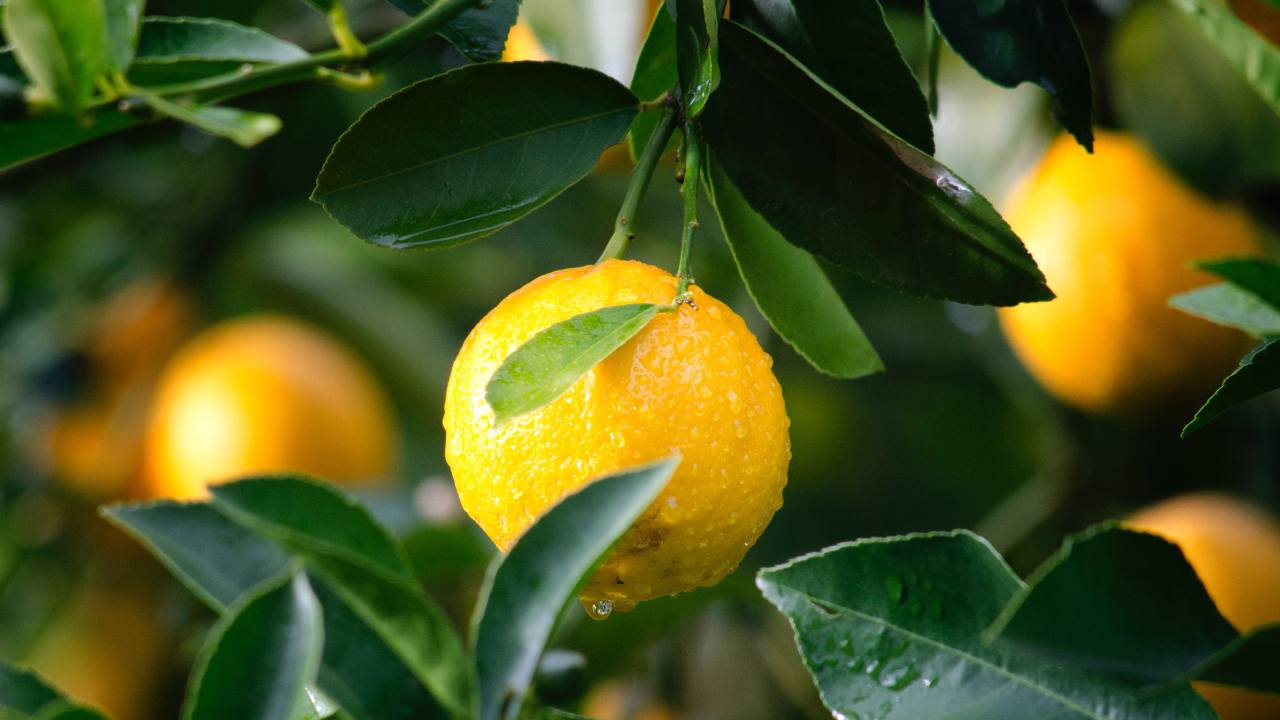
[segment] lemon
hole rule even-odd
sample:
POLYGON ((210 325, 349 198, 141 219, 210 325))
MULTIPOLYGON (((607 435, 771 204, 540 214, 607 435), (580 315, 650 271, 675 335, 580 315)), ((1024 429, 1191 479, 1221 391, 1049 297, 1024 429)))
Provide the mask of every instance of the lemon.
POLYGON ((643 302, 667 304, 675 297, 676 277, 640 262, 611 260, 597 265, 557 271, 538 278, 506 298, 473 328, 458 354, 448 384, 445 407, 446 454, 463 508, 504 551, 547 509, 594 478, 679 453, 683 459, 667 487, 624 536, 583 591, 581 601, 589 607, 602 600, 625 612, 641 601, 716 583, 736 567, 780 506, 790 452, 787 417, 770 359, 736 313, 692 285, 694 305, 658 315, 645 329, 578 380, 565 394, 546 406, 496 427, 484 390, 494 371, 511 352, 549 325, 601 307, 643 302))
POLYGON ((642 692, 640 688, 619 680, 606 680, 595 685, 583 700, 583 712, 586 716, 600 720, 675 720, 676 714, 659 700, 642 692))
POLYGON ((146 440, 146 482, 148 495, 183 499, 207 496, 207 484, 249 474, 292 471, 307 473, 348 485, 370 484, 385 480, 395 467, 394 424, 388 399, 367 368, 343 345, 317 328, 286 317, 265 315, 227 321, 203 332, 178 351, 159 378, 146 440))
MULTIPOLYGON (((1223 616, 1244 633, 1263 624, 1280 622, 1280 524, 1261 509, 1244 501, 1222 494, 1201 493, 1180 496, 1143 509, 1125 521, 1129 527, 1159 535, 1179 546, 1223 616)), ((1210 702, 1223 720, 1280 720, 1280 697, 1230 687, 1198 683, 1197 688, 1210 702)))
POLYGON ((1000 320, 1010 344, 1029 371, 1056 397, 1085 411, 1109 413, 1149 408, 1199 395, 1225 374, 1246 348, 1243 335, 1169 308, 1168 297, 1214 281, 1213 276, 1187 268, 1190 261, 1259 251, 1254 231, 1241 208, 1200 197, 1165 170, 1137 139, 1119 133, 1100 132, 1091 157, 1065 135, 1054 141, 1037 170, 1016 190, 1006 216, 1039 265, 1057 297, 1052 301, 1000 309, 1000 320))

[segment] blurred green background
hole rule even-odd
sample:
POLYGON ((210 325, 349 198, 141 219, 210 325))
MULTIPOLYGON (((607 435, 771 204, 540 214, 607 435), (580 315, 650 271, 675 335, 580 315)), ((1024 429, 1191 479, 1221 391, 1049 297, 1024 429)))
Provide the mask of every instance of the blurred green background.
MULTIPOLYGON (((251 97, 246 105, 281 116, 286 130, 252 152, 172 124, 155 125, 0 174, 0 658, 37 661, 54 680, 115 706, 123 720, 174 717, 195 646, 212 618, 137 547, 97 519, 95 504, 133 495, 132 481, 97 489, 60 464, 54 427, 74 408, 110 401, 117 428, 88 453, 90 467, 133 455, 151 381, 173 344, 161 330, 141 332, 137 357, 154 359, 126 393, 107 392, 94 349, 108 301, 138 283, 172 281, 189 312, 171 325, 174 339, 186 338, 221 319, 261 311, 284 313, 326 329, 366 362, 394 400, 402 459, 392 487, 362 493, 407 538, 423 581, 459 619, 466 616, 491 546, 457 509, 442 454, 441 404, 452 357, 471 326, 506 294, 549 270, 593 262, 607 239, 628 178, 621 154, 608 154, 597 172, 533 216, 490 238, 441 252, 392 251, 354 239, 306 199, 329 146, 363 109, 393 89, 463 61, 442 42, 417 51, 395 65, 379 93, 356 94, 325 86, 294 86, 251 97)), ((704 222, 693 263, 699 284, 740 312, 774 359, 792 423, 793 458, 785 505, 737 573, 716 588, 652 603, 599 623, 572 612, 558 645, 587 656, 588 710, 612 717, 771 718, 824 716, 780 617, 762 602, 751 581, 756 569, 842 540, 958 526, 980 531, 1025 574, 1057 546, 1064 534, 1179 492, 1201 488, 1230 490, 1280 510, 1280 404, 1274 396, 1247 405, 1185 441, 1177 433, 1194 407, 1125 419, 1082 416, 1050 399, 1020 367, 1000 335, 993 310, 896 296, 830 267, 829 272, 883 357, 888 372, 856 382, 839 382, 816 373, 773 333, 748 298, 713 224, 704 222)), ((1280 123, 1181 15, 1164 3, 1070 2, 1094 66, 1098 125, 1137 131, 1169 166, 1204 193, 1246 201, 1264 225, 1279 213, 1280 123)), ((940 74, 939 157, 996 201, 1033 162, 1056 131, 1042 90, 996 88, 944 50, 940 74)), ((525 0, 524 16, 551 56, 600 67, 626 80, 649 10, 643 0, 525 0)), ((255 24, 310 49, 326 45, 324 19, 298 2, 152 0, 148 13, 217 16, 255 24)), ((678 250, 679 199, 668 163, 650 189, 631 256, 672 269, 678 250)), ((886 4, 906 56, 920 69, 923 33, 918 2, 886 4)), ((352 3, 355 27, 368 36, 404 20, 389 4, 352 3)))

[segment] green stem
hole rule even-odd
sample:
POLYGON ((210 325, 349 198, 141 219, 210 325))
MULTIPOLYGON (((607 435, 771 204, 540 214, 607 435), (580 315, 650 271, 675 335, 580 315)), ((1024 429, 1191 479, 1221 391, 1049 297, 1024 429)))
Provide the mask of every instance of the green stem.
POLYGON ((332 36, 346 57, 358 60, 366 56, 368 49, 353 32, 348 22, 345 7, 342 2, 339 0, 334 2, 327 14, 332 36))
POLYGON ((698 182, 702 159, 702 144, 699 125, 694 121, 686 121, 683 129, 684 135, 684 174, 681 191, 683 196, 683 226, 680 257, 677 274, 676 302, 691 302, 691 298, 687 295, 691 280, 690 259, 693 237, 699 225, 697 215, 698 182))
POLYGON ((675 128, 675 109, 668 107, 663 113, 649 138, 633 172, 621 207, 616 220, 614 231, 598 262, 621 257, 625 252, 630 241, 635 237, 634 222, 637 209, 646 192, 657 164, 675 128))
POLYGON ((938 76, 941 48, 941 39, 930 8, 926 1, 923 14, 924 26, 924 51, 926 59, 926 99, 930 114, 936 118, 938 111, 938 76))

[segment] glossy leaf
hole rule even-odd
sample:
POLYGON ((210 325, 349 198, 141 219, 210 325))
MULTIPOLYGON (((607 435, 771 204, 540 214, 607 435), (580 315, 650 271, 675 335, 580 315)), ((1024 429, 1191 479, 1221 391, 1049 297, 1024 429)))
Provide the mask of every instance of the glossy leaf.
POLYGON ((15 666, 5 662, 0 662, 0 711, 10 711, 24 715, 33 715, 52 705, 56 704, 65 698, 31 670, 15 666))
POLYGON ((1220 386, 1182 430, 1183 437, 1203 427, 1234 406, 1247 401, 1257 396, 1280 388, 1280 337, 1270 337, 1265 339, 1240 361, 1236 369, 1224 379, 1220 386))
POLYGON ((1092 149, 1092 92, 1088 62, 1064 0, 1026 0, 993 4, 976 0, 935 1, 929 7, 939 31, 955 51, 988 80, 1007 87, 1013 87, 1023 82, 1036 82, 1053 95, 1055 115, 1063 126, 1087 149, 1092 149))
POLYGON ((704 115, 705 135, 725 173, 754 209, 788 241, 879 284, 902 292, 969 303, 1004 305, 1052 297, 1038 268, 1014 233, 985 198, 947 168, 877 125, 827 88, 774 45, 730 21, 722 24, 720 64, 725 80, 704 115))
POLYGON ((1130 719, 1177 718, 1210 720, 1217 715, 1185 683, 1160 692, 1057 666, 1005 646, 984 644, 981 634, 1024 585, 983 539, 964 531, 848 542, 761 572, 756 581, 765 595, 792 623, 801 652, 828 709, 848 717, 902 717, 914 720, 1130 719))
POLYGON ((296 574, 281 583, 269 583, 221 618, 211 631, 195 662, 183 710, 183 720, 293 720, 310 705, 304 688, 315 680, 320 664, 323 645, 323 621, 320 606, 304 574, 296 574))
POLYGON ((139 28, 145 0, 103 0, 107 37, 108 69, 118 72, 124 72, 129 66, 134 56, 139 34, 139 28))
POLYGON ((1213 0, 1172 0, 1173 4, 1185 12, 1199 27, 1224 56, 1242 75, 1275 112, 1280 113, 1280 49, 1254 31, 1244 22, 1231 12, 1227 4, 1213 0))
POLYGON ((577 315, 546 328, 535 335, 507 356, 491 377, 486 387, 486 400, 494 412, 496 423, 500 425, 517 416, 536 410, 560 397, 582 376, 637 334, 655 317, 659 308, 650 302, 601 308, 577 315))
POLYGON ((474 641, 479 688, 479 720, 497 720, 518 716, 539 660, 562 610, 588 578, 616 540, 625 532, 666 485, 679 461, 674 457, 596 480, 560 501, 521 536, 508 554, 493 566, 475 610, 474 641))
POLYGON ((899 50, 878 0, 850 0, 836 4, 825 0, 749 0, 733 6, 734 15, 741 15, 746 25, 774 42, 848 100, 900 137, 920 149, 932 154, 934 145, 929 109, 915 77, 899 50))
POLYGON ((161 502, 110 506, 102 510, 103 516, 140 542, 180 581, 195 595, 220 614, 238 602, 247 592, 274 577, 279 577, 288 565, 288 557, 278 546, 230 519, 204 503, 161 502))
POLYGON ((1214 274, 1251 293, 1280 312, 1280 264, 1265 258, 1242 257, 1212 260, 1197 263, 1196 267, 1214 274))
POLYGON ((720 73, 718 65, 718 39, 719 11, 716 0, 669 0, 666 7, 675 9, 674 28, 678 77, 682 95, 681 99, 687 116, 694 119, 701 114, 709 98, 720 82, 720 73))
POLYGON ((1280 335, 1280 311, 1263 302, 1255 295, 1229 283, 1218 283, 1197 288, 1170 298, 1169 303, 1172 307, 1219 324, 1237 328, 1255 336, 1280 335))
POLYGON ((452 245, 495 232, 538 208, 589 173, 602 150, 621 139, 637 110, 637 99, 626 88, 599 72, 557 63, 520 62, 471 65, 411 85, 371 108, 339 138, 320 173, 312 196, 336 220, 368 241, 397 247, 452 245))
POLYGON ((1117 26, 1108 45, 1109 88, 1122 126, 1137 132, 1162 161, 1199 190, 1214 197, 1235 196, 1251 184, 1280 175, 1280 118, 1257 94, 1187 16, 1166 2, 1138 2, 1117 26))
POLYGON ((50 115, 9 122, 0 122, 0 170, 7 169, 86 142, 136 126, 144 122, 141 117, 110 109, 96 115, 86 127, 73 117, 58 115, 50 115))
POLYGON ((79 0, 7 0, 0 12, 4 34, 14 49, 18 62, 31 82, 68 114, 78 115, 87 107, 94 93, 96 80, 108 67, 106 20, 102 3, 79 0))
POLYGON ((393 576, 412 579, 412 570, 403 551, 386 528, 376 521, 365 507, 353 498, 332 485, 297 476, 268 476, 241 480, 211 487, 215 505, 221 511, 270 537, 370 566, 393 576))
MULTIPOLYGON (((519 0, 491 0, 463 12, 449 22, 441 33, 448 40, 461 52, 472 60, 479 62, 500 59, 509 30, 516 21, 519 9, 519 0)), ((393 4, 410 15, 416 15, 435 3, 428 0, 390 0, 393 4)))
POLYGON ((147 95, 145 100, 151 108, 164 115, 197 128, 215 136, 228 139, 243 147, 251 147, 274 135, 281 129, 282 124, 279 118, 273 115, 220 106, 189 106, 169 100, 157 95, 147 95))
POLYGON ((1150 685, 1162 685, 1212 675, 1212 681, 1280 693, 1280 675, 1274 674, 1274 659, 1254 664, 1241 662, 1253 653, 1260 659, 1266 647, 1275 648, 1280 637, 1280 626, 1243 638, 1220 613, 1177 545, 1155 535, 1104 525, 1072 537, 1034 575, 1001 614, 987 633, 1060 662, 1150 685))
MULTIPOLYGON (((674 89, 678 80, 675 40, 675 24, 663 5, 659 5, 637 60, 630 87, 632 91, 640 100, 649 102, 674 89)), ((657 125, 662 110, 656 109, 641 113, 635 118, 628 136, 628 145, 633 160, 638 159, 657 125)), ((674 139, 668 144, 674 148, 674 139)))
POLYGON ((245 65, 285 63, 307 58, 307 53, 301 48, 258 29, 215 18, 165 17, 147 17, 142 24, 136 58, 129 71, 130 80, 138 85, 154 87, 174 83, 187 82, 239 71, 245 65))
POLYGON ((743 281, 758 307, 775 331, 818 371, 840 378, 855 378, 884 370, 882 361, 815 258, 807 252, 790 244, 750 207, 716 162, 712 162, 708 179, 714 206, 719 217, 724 235, 743 281))

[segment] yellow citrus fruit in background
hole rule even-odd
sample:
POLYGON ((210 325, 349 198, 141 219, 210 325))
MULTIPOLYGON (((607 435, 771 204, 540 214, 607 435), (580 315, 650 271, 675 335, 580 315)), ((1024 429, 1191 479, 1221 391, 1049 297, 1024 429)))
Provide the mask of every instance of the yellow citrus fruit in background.
MULTIPOLYGON (((1148 507, 1131 516, 1125 523, 1131 527, 1159 535, 1178 545, 1199 576, 1223 616, 1243 632, 1264 624, 1280 622, 1280 523, 1256 506, 1223 494, 1202 493, 1183 495, 1148 507)), ((1221 686, 1200 683, 1196 687, 1209 700, 1223 720, 1275 720, 1280 718, 1280 697, 1221 686)))
POLYGON ((474 328, 459 351, 448 385, 445 405, 446 455, 464 509, 504 552, 546 510, 589 480, 681 452, 682 460, 669 484, 615 548, 582 593, 584 605, 607 599, 615 609, 628 610, 640 601, 714 584, 735 568, 780 506, 790 452, 788 420, 770 359, 736 313, 695 286, 691 288, 696 309, 683 304, 675 313, 660 313, 644 330, 581 378, 558 400, 496 428, 484 392, 490 377, 508 355, 545 327, 579 314, 608 306, 642 302, 665 304, 673 299, 677 279, 664 271, 639 262, 611 260, 597 265, 563 270, 540 277, 507 297, 474 328))
POLYGON ((1254 231, 1242 210, 1198 196, 1163 167, 1135 137, 1102 131, 1090 156, 1065 134, 1054 141, 1041 163, 1016 192, 1005 217, 1039 264, 1057 297, 1050 301, 1000 309, 1000 319, 1009 342, 1027 368, 1049 391, 1067 403, 1087 411, 1109 412, 1155 406, 1212 388, 1245 349, 1243 335, 1169 308, 1168 297, 1214 281, 1212 276, 1187 268, 1188 261, 1259 252, 1254 231))
POLYGON ((582 711, 586 716, 600 720, 676 720, 676 716, 669 707, 657 700, 639 692, 636 688, 621 681, 607 680, 595 685, 584 699, 582 711))
POLYGON ((543 61, 551 59, 548 54, 528 23, 521 18, 509 31, 501 58, 504 62, 529 61, 543 61))
POLYGON ((265 315, 227 321, 202 333, 181 349, 164 369, 157 387, 146 440, 146 481, 148 494, 161 497, 198 498, 207 495, 206 484, 249 474, 292 471, 307 473, 348 485, 376 483, 385 480, 395 465, 395 430, 387 396, 367 368, 343 345, 319 329, 286 317, 265 315))

